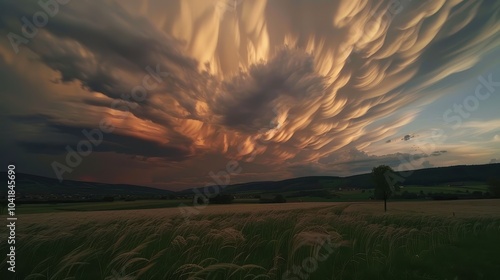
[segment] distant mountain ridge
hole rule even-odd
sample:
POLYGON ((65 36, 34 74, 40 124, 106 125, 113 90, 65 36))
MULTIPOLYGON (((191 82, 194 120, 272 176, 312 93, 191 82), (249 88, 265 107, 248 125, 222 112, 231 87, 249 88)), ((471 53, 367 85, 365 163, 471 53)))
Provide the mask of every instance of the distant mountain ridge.
MULTIPOLYGON (((174 194, 179 195, 192 195, 194 188, 176 192, 168 190, 142 186, 122 184, 112 184, 67 180, 60 182, 56 179, 34 175, 17 173, 16 178, 16 192, 25 195, 46 195, 50 194, 59 195, 72 195, 117 196, 121 195, 142 196, 166 196, 174 194)), ((365 189, 374 187, 370 173, 344 177, 332 176, 312 176, 295 178, 277 181, 260 181, 229 185, 223 188, 224 193, 275 193, 306 190, 340 188, 358 188, 365 189)), ((403 179, 399 184, 403 185, 432 185, 462 182, 486 182, 493 178, 500 178, 500 162, 495 164, 473 165, 465 165, 431 168, 415 170, 400 174, 403 179)), ((1 176, 7 177, 7 172, 0 172, 1 176)), ((2 195, 6 195, 6 187, 0 193, 2 195)))
MULTIPOLYGON (((57 179, 34 175, 20 173, 16 173, 16 193, 24 195, 47 195, 51 194, 60 196, 61 195, 96 196, 116 196, 120 195, 145 196, 154 196, 175 194, 173 191, 142 186, 123 184, 112 184, 93 182, 89 182, 70 180, 65 180, 61 182, 57 179)), ((7 172, 0 172, 0 176, 7 178, 7 172)), ((3 189, 0 194, 5 195, 7 188, 3 189)))
MULTIPOLYGON (((248 182, 248 183, 235 184, 224 187, 223 191, 229 193, 266 192, 278 193, 282 192, 331 188, 355 188, 366 189, 375 187, 370 173, 363 174, 344 177, 332 176, 314 176, 302 177, 277 181, 248 182)), ((462 165, 446 167, 440 167, 421 169, 402 172, 397 172, 401 179, 400 185, 432 185, 462 182, 482 182, 486 183, 493 178, 500 178, 500 162, 494 164, 472 165, 462 165)), ((177 192, 184 194, 192 193, 193 189, 177 192)))

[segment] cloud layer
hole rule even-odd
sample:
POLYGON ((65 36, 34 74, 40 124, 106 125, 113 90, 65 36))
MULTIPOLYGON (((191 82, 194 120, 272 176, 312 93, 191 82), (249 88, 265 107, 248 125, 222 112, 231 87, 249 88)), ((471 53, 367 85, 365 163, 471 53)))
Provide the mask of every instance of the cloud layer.
MULTIPOLYGON (((484 58, 498 49, 500 38, 500 2, 475 0, 381 1, 352 0, 336 1, 238 1, 234 3, 215 1, 73 1, 66 5, 26 44, 22 44, 18 56, 7 39, 0 44, 0 66, 13 77, 2 76, 2 95, 22 94, 32 86, 37 89, 36 98, 44 99, 43 103, 27 105, 20 111, 9 105, 2 106, 10 124, 2 124, 16 132, 7 141, 15 141, 28 154, 64 155, 66 145, 76 145, 82 130, 98 127, 99 121, 105 119, 117 128, 104 137, 104 144, 95 149, 95 153, 120 154, 150 160, 155 174, 175 161, 182 168, 204 173, 209 162, 234 159, 259 165, 263 175, 254 179, 305 174, 312 168, 339 171, 362 172, 383 158, 395 165, 394 154, 365 156, 362 163, 357 155, 345 151, 374 151, 377 143, 401 138, 406 142, 412 142, 413 133, 398 135, 399 131, 414 120, 423 108, 446 93, 443 88, 486 67, 491 63, 484 58), (154 71, 162 80, 141 99, 125 98, 154 71), (130 113, 124 112, 115 104, 122 104, 130 113)), ((10 32, 22 35, 20 19, 25 16, 29 19, 41 8, 34 2, 4 1, 0 4, 0 32, 6 36, 10 32)), ((164 180, 183 181, 169 170, 164 180)), ((431 166, 427 159, 422 166, 431 166)))

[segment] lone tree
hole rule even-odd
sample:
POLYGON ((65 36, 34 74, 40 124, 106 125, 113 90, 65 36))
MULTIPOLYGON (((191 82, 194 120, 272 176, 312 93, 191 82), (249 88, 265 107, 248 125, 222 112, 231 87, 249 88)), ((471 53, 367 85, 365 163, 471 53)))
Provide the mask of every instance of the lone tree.
POLYGON ((387 200, 393 192, 394 187, 391 184, 390 175, 394 172, 391 167, 385 165, 381 165, 372 169, 372 174, 375 185, 375 190, 374 195, 376 199, 384 199, 384 211, 387 212, 387 200))

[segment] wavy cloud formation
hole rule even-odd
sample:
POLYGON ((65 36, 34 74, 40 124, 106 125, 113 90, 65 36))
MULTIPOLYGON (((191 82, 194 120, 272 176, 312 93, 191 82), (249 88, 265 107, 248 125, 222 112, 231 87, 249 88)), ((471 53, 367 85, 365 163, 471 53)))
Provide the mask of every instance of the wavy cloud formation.
MULTIPOLYGON (((277 164, 284 166, 282 176, 298 166, 341 163, 336 158, 348 150, 372 150, 376 141, 384 142, 414 120, 424 106, 441 97, 447 84, 486 67, 485 55, 498 50, 500 39, 499 1, 417 0, 269 1, 264 0, 231 2, 186 0, 166 1, 74 1, 61 8, 27 45, 21 45, 21 54, 15 56, 8 41, 0 44, 0 60, 3 68, 17 74, 17 81, 28 80, 21 72, 26 69, 47 73, 38 77, 56 84, 39 91, 60 106, 32 108, 26 115, 41 114, 50 118, 39 118, 45 127, 42 132, 51 131, 57 138, 20 141, 20 145, 31 153, 56 153, 62 138, 70 144, 78 129, 95 127, 100 119, 105 118, 118 127, 100 151, 122 153, 148 158, 158 158, 162 162, 214 157, 254 162, 263 166, 277 164), (165 74, 163 82, 142 100, 125 100, 133 88, 140 84, 149 70, 165 74), (112 104, 116 99, 130 108, 131 116, 126 118, 112 104), (148 149, 137 149, 144 144, 148 149)), ((4 1, 0 5, 0 31, 21 33, 19 19, 41 10, 34 2, 4 1)), ((26 126, 26 120, 10 119, 17 124, 26 126)), ((413 136, 405 135, 404 140, 410 140, 413 136)))

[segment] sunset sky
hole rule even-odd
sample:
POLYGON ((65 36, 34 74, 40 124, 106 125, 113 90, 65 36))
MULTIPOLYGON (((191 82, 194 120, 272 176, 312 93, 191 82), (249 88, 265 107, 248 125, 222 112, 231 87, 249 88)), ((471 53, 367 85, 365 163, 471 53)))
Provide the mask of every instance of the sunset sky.
POLYGON ((240 167, 239 174, 230 175, 230 183, 281 179, 314 175, 349 175, 369 172, 375 165, 386 164, 398 170, 465 164, 482 164, 500 161, 500 0, 389 0, 255 0, 191 0, 51 1, 51 6, 43 7, 36 1, 0 0, 0 129, 1 164, 15 162, 19 172, 55 177, 58 169, 64 179, 134 184, 179 190, 214 182, 209 174, 220 174, 228 165, 240 167), (81 162, 72 166, 67 161, 68 150, 76 150, 90 143, 92 151, 82 150, 81 162), (89 135, 102 135, 102 141, 84 142, 89 135))

